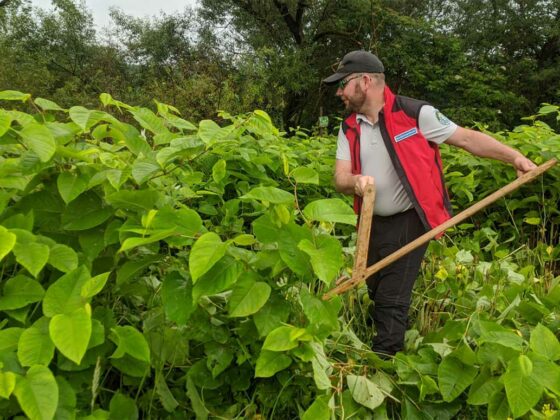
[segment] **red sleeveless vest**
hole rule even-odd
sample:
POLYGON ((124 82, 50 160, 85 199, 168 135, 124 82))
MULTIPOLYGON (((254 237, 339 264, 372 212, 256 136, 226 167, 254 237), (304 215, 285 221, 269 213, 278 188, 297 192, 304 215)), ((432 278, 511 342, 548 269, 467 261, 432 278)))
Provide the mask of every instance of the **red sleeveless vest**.
MULTIPOLYGON (((437 144, 427 141, 418 128, 418 117, 421 107, 428 103, 394 94, 385 86, 384 98, 385 104, 379 116, 379 121, 381 134, 393 164, 407 194, 426 229, 431 229, 441 224, 450 218, 452 213, 449 198, 444 183, 440 153, 437 144)), ((342 124, 343 131, 349 143, 351 156, 352 174, 361 174, 360 149, 360 127, 354 112, 342 124)), ((361 197, 354 196, 354 209, 357 214, 361 207, 361 197)))

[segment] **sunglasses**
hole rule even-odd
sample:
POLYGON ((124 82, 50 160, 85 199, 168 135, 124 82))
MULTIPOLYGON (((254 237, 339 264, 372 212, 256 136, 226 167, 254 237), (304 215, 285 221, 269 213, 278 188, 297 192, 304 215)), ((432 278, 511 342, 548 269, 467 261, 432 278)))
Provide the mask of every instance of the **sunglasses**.
POLYGON ((344 79, 339 82, 338 81, 337 87, 342 90, 343 90, 350 81, 354 79, 362 77, 362 75, 356 75, 356 76, 346 79, 344 79))

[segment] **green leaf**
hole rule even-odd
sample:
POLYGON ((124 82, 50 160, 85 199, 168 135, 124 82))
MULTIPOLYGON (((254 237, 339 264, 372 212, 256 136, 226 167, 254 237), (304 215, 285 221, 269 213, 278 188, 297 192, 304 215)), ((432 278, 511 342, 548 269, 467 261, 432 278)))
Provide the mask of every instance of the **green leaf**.
POLYGON ((62 220, 63 228, 67 230, 86 230, 100 225, 113 215, 113 210, 109 207, 104 206, 100 198, 94 192, 88 192, 83 194, 68 204, 62 216, 62 220))
POLYGON ((244 269, 243 265, 232 257, 224 256, 207 272, 198 280, 192 289, 192 298, 194 302, 198 302, 199 298, 203 296, 211 296, 222 292, 232 287, 236 282, 244 269))
POLYGON ((189 258, 189 268, 193 283, 193 284, 205 273, 224 256, 228 245, 222 242, 219 236, 212 232, 208 232, 199 237, 193 246, 189 258))
POLYGON ((521 351, 523 346, 524 341, 523 338, 516 334, 512 331, 505 328, 495 322, 489 321, 479 321, 481 335, 478 341, 480 343, 495 343, 516 350, 521 351))
POLYGON ((173 229, 178 233, 190 237, 194 236, 199 232, 202 227, 202 220, 196 211, 188 208, 174 209, 168 207, 157 211, 155 217, 153 218, 151 227, 154 229, 173 229))
POLYGON ((170 272, 165 278, 163 282, 162 289, 163 308, 168 319, 174 322, 178 325, 185 325, 196 308, 196 306, 193 301, 192 292, 192 285, 189 281, 184 279, 178 272, 170 272))
POLYGON ((0 297, 0 310, 12 310, 24 307, 31 303, 38 302, 43 298, 45 292, 41 284, 34 280, 23 275, 18 275, 18 276, 8 279, 4 285, 3 296, 0 297))
POLYGON ((314 243, 308 240, 299 241, 298 248, 310 256, 311 264, 315 273, 319 279, 328 285, 337 275, 344 263, 342 247, 338 240, 328 235, 319 235, 314 238, 314 243))
POLYGON ((25 414, 32 420, 51 420, 54 416, 58 403, 58 386, 54 377, 50 370, 46 367, 39 365, 30 368, 25 377, 18 378, 14 392, 21 407, 25 414))
POLYGON ((331 411, 328 404, 330 397, 329 395, 323 395, 316 398, 312 405, 306 410, 301 418, 303 420, 331 420, 331 411))
POLYGON ((92 324, 90 315, 85 308, 80 308, 71 313, 55 315, 51 320, 49 326, 49 330, 50 336, 56 347, 63 355, 74 362, 79 365, 87 349, 92 330, 92 324))
POLYGON ((14 390, 16 385, 16 375, 11 372, 4 372, 0 371, 0 398, 8 399, 14 390))
POLYGON ((477 373, 477 368, 472 366, 466 365, 454 357, 447 356, 438 367, 438 383, 444 401, 450 402, 457 398, 468 386, 472 384, 477 373))
POLYGON ((504 392, 499 391, 490 397, 490 401, 488 405, 488 418, 491 420, 496 420, 500 419, 507 420, 510 418, 510 411, 508 403, 507 398, 504 392))
POLYGON ((12 328, 8 328, 0 330, 0 353, 16 351, 17 349, 19 339, 24 330, 25 329, 14 327, 10 327, 12 328))
POLYGON ((225 178, 226 174, 226 161, 223 159, 219 159, 213 166, 212 171, 212 175, 215 182, 218 183, 223 179, 225 178))
POLYGON ((521 355, 516 358, 512 359, 508 364, 507 370, 503 376, 503 380, 509 405, 514 417, 518 417, 524 415, 539 402, 544 388, 542 384, 532 375, 533 369, 533 365, 530 359, 526 355, 521 355))
POLYGON ((306 329, 299 328, 292 326, 281 326, 270 332, 267 336, 261 349, 270 351, 279 352, 287 351, 297 347, 299 343, 298 339, 304 337, 306 333, 306 329))
POLYGON ((16 243, 17 238, 15 234, 9 231, 1 225, 0 228, 0 261, 11 251, 16 243))
POLYGON ((32 96, 29 94, 23 93, 18 91, 10 90, 3 90, 5 91, 0 91, 0 100, 17 101, 25 102, 32 96))
POLYGON ((81 106, 74 106, 69 109, 69 115, 73 122, 75 122, 83 131, 87 131, 87 124, 90 117, 92 113, 92 111, 85 108, 81 106))
POLYGON ((176 410, 179 404, 174 397, 169 388, 165 380, 165 377, 162 371, 157 371, 155 381, 155 388, 157 393, 164 408, 167 412, 172 413, 176 410))
POLYGON ((553 392, 560 396, 560 366, 556 363, 537 353, 529 352, 528 356, 533 364, 533 372, 532 377, 536 379, 539 383, 553 392))
POLYGON ((91 278, 85 282, 81 289, 80 294, 82 297, 88 299, 98 294, 104 287, 106 283, 111 272, 105 272, 107 273, 100 274, 96 276, 91 278))
POLYGON ((132 164, 132 175, 135 181, 140 185, 147 181, 160 171, 161 171, 161 168, 157 162, 143 158, 139 158, 132 164))
POLYGON ((39 273, 46 264, 49 258, 50 251, 49 246, 35 242, 24 244, 16 243, 12 251, 16 257, 16 261, 24 267, 35 277, 37 277, 39 273))
POLYGON ((533 351, 540 354, 553 361, 560 359, 560 343, 554 333, 544 326, 539 324, 531 331, 530 346, 533 351))
POLYGON ((246 194, 241 197, 247 199, 256 199, 254 200, 269 202, 275 204, 292 203, 294 202, 294 198, 293 194, 277 188, 273 187, 256 187, 251 190, 246 194))
POLYGON ((30 123, 22 128, 18 133, 21 137, 24 144, 36 154, 43 163, 49 161, 56 151, 56 142, 52 133, 47 127, 38 123, 30 123))
POLYGON ((348 375, 347 378, 348 387, 354 400, 358 403, 372 410, 381 405, 384 401, 385 397, 378 385, 377 385, 364 376, 348 375))
POLYGON ((12 120, 11 115, 4 111, 5 110, 0 110, 0 137, 1 137, 8 131, 11 126, 12 120))
POLYGON ((69 272, 76 269, 78 265, 78 256, 75 251, 71 248, 65 245, 60 244, 56 244, 50 248, 48 263, 52 266, 61 271, 65 273, 69 272))
POLYGON ((266 336, 273 330, 279 327, 288 320, 290 312, 290 307, 287 301, 280 295, 275 293, 271 295, 267 302, 258 312, 254 314, 253 319, 259 333, 260 338, 266 336))
POLYGON ((150 131, 155 134, 166 134, 169 130, 165 126, 163 119, 159 118, 154 112, 147 108, 136 108, 130 111, 134 117, 135 120, 139 122, 142 127, 150 131))
POLYGON ((118 326, 111 329, 112 333, 110 339, 117 344, 117 348, 111 357, 116 358, 120 358, 127 354, 138 360, 150 363, 150 351, 145 337, 137 330, 131 326, 118 326))
POLYGON ((332 199, 327 199, 317 200, 310 203, 304 208, 303 213, 306 218, 312 221, 336 223, 341 223, 355 225, 357 221, 357 218, 352 209, 347 203, 340 199, 336 198, 332 199))
POLYGON ((133 237, 125 239, 122 244, 118 251, 119 253, 141 246, 156 242, 158 242, 175 234, 175 229, 169 229, 161 231, 150 231, 150 235, 146 237, 133 237))
POLYGON ((300 298, 305 316, 306 316, 309 322, 308 329, 315 334, 329 334, 339 329, 338 314, 342 306, 341 299, 337 297, 328 301, 324 301, 314 296, 306 289, 302 288, 300 292, 300 298))
POLYGON ((144 190, 123 190, 109 195, 105 197, 106 201, 111 205, 116 208, 130 210, 149 210, 153 209, 160 198, 160 192, 150 189, 146 189, 144 190))
POLYGON ((319 185, 319 174, 315 170, 308 167, 298 167, 291 172, 291 176, 294 177, 295 181, 299 184, 314 184, 319 185))
POLYGON ((195 385, 193 381, 190 376, 187 376, 186 389, 187 387, 187 396, 189 397, 193 411, 195 412, 196 418, 198 420, 207 420, 209 412, 205 406, 202 400, 199 395, 195 385))
POLYGON ((37 105, 42 109, 46 111, 63 111, 63 109, 57 104, 56 103, 46 99, 38 97, 34 101, 36 105, 37 105))
POLYGON ((232 130, 230 127, 226 127, 222 128, 212 120, 201 120, 199 123, 198 135, 203 142, 207 145, 211 145, 216 142, 224 139, 230 134, 232 130))
POLYGON ((18 359, 22 366, 26 366, 41 365, 48 366, 54 356, 54 351, 55 347, 49 335, 49 321, 47 317, 42 317, 29 328, 22 333, 19 340, 17 353, 18 359))
POLYGON ((83 286, 90 278, 89 272, 83 265, 74 270, 64 275, 49 286, 43 300, 43 313, 48 317, 52 317, 59 314, 71 313, 82 307, 86 301, 81 295, 81 290, 83 286))
POLYGON ((128 261, 120 267, 117 271, 117 277, 116 282, 117 286, 121 286, 129 281, 131 278, 140 276, 145 269, 151 265, 159 261, 163 257, 159 255, 148 255, 138 260, 134 260, 128 261))
POLYGON ((60 195, 66 204, 70 203, 88 188, 89 181, 89 177, 85 175, 72 172, 63 172, 58 175, 57 181, 57 185, 60 195))
POLYGON ((288 356, 280 352, 276 352, 264 350, 262 350, 257 361, 255 371, 255 378, 265 378, 274 376, 278 372, 285 369, 291 365, 292 359, 288 356))
POLYGON ((131 398, 119 392, 117 392, 112 398, 110 402, 110 412, 109 419, 130 420, 135 420, 139 418, 138 410, 136 406, 135 401, 131 398))
POLYGON ((267 283, 256 281, 259 277, 254 272, 250 272, 241 275, 234 288, 228 302, 229 308, 229 317, 244 317, 255 313, 264 306, 270 295, 271 289, 267 283))
POLYGON ((503 385, 497 377, 492 377, 488 374, 483 374, 481 373, 472 384, 470 388, 467 402, 471 405, 484 405, 489 404, 492 396, 497 392, 503 389, 503 385))

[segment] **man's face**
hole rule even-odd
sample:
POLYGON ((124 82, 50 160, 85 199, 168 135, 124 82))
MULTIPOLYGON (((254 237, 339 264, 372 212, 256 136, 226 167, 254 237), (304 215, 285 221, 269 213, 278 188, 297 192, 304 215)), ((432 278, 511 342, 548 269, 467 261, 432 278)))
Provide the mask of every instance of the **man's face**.
POLYGON ((347 111, 360 113, 366 100, 366 94, 361 87, 360 82, 362 76, 352 74, 343 79, 339 84, 336 95, 339 96, 344 103, 347 111))

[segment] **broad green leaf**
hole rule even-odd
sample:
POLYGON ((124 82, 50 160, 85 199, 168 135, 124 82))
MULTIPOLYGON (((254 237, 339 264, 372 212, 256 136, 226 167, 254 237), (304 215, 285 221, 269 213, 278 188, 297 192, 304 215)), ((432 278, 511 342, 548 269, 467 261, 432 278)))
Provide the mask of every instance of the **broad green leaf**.
POLYGON ((143 158, 139 158, 133 163, 132 168, 132 175, 134 179, 139 185, 151 179, 156 174, 161 171, 161 168, 157 162, 143 158))
POLYGON ((132 326, 118 326, 111 329, 112 333, 110 336, 111 340, 117 344, 117 348, 111 357, 116 358, 120 358, 127 354, 138 360, 146 362, 150 362, 150 350, 147 342, 144 336, 132 326))
POLYGON ((68 204, 76 198, 88 188, 89 181, 89 177, 83 174, 79 174, 74 172, 61 172, 57 179, 57 184, 58 190, 64 202, 68 204))
POLYGON ((493 395, 497 392, 503 389, 503 384, 500 382, 498 377, 492 377, 488 374, 480 374, 473 383, 470 388, 467 402, 471 405, 484 405, 489 404, 493 395))
POLYGON ((292 171, 291 175, 295 180, 299 184, 319 184, 319 174, 315 170, 308 167, 298 167, 292 171))
POLYGON ((341 223, 355 225, 357 221, 357 218, 352 209, 347 203, 342 200, 337 198, 331 199, 323 199, 314 201, 310 203, 304 208, 303 213, 306 218, 313 221, 336 223, 341 223))
POLYGON ((252 223, 254 233, 258 240, 263 243, 268 244, 277 242, 281 236, 282 230, 275 226, 267 213, 257 219, 252 223))
POLYGON ((0 398, 8 399, 14 390, 16 385, 16 375, 11 372, 4 372, 0 371, 0 398))
POLYGON ((222 292, 232 287, 236 282, 244 269, 243 265, 232 257, 224 256, 207 272, 202 276, 198 280, 192 289, 192 298, 194 302, 198 302, 199 298, 203 296, 211 296, 222 292))
POLYGON ((106 201, 111 205, 116 208, 130 210, 152 210, 161 197, 160 193, 158 191, 150 189, 146 189, 144 190, 123 190, 109 195, 105 197, 106 201))
POLYGON ((234 358, 234 354, 233 350, 219 343, 214 342, 210 342, 205 344, 205 352, 207 356, 207 366, 208 370, 212 373, 212 377, 215 378, 219 375, 226 369, 230 366, 234 358))
POLYGON ((224 256, 227 248, 227 244, 222 242, 219 236, 212 232, 208 232, 199 237, 193 246, 189 258, 189 268, 193 283, 193 284, 205 273, 224 256))
POLYGON ((291 326, 281 326, 270 332, 267 336, 263 344, 262 349, 265 350, 277 352, 281 352, 290 350, 298 346, 299 339, 305 336, 307 330, 291 326))
POLYGON ((313 375, 314 381, 318 389, 325 390, 330 389, 332 386, 331 381, 328 375, 332 369, 326 360, 326 357, 315 357, 311 360, 313 371, 313 375))
POLYGON ((49 286, 43 300, 43 312, 45 316, 52 317, 56 315, 65 313, 69 314, 82 307, 86 303, 85 299, 81 297, 81 290, 83 286, 90 278, 90 274, 84 266, 81 266, 76 269, 62 276, 49 286))
POLYGON ((276 352, 264 350, 262 350, 257 361, 255 371, 255 378, 265 378, 274 376, 278 372, 285 369, 291 365, 292 359, 288 356, 280 352, 276 352))
POLYGON ((277 238, 280 255, 282 259, 288 266, 291 270, 298 274, 309 278, 313 278, 313 273, 309 255, 299 249, 297 245, 304 240, 312 241, 313 239, 312 233, 310 229, 304 226, 299 226, 292 222, 282 228, 277 238))
POLYGON ((223 179, 225 178, 226 174, 226 161, 223 159, 219 159, 213 166, 212 171, 212 175, 215 182, 218 183, 223 179))
POLYGON ((209 412, 207 408, 205 407, 203 402, 199 394, 193 381, 190 376, 187 376, 186 386, 187 390, 187 396, 189 397, 193 411, 195 412, 196 418, 198 420, 207 420, 209 412))
POLYGON ((134 260, 128 261, 120 267, 117 271, 117 277, 116 282, 117 286, 121 286, 129 281, 132 277, 138 277, 146 268, 155 263, 159 261, 162 257, 159 255, 148 255, 138 260, 134 260))
POLYGON ((88 299, 98 294, 104 287, 106 283, 111 272, 105 272, 107 273, 100 274, 96 276, 91 278, 85 282, 81 289, 80 294, 82 297, 88 299))
POLYGON ((266 303, 258 312, 254 314, 253 319, 259 333, 260 338, 261 337, 267 336, 270 332, 279 327, 288 320, 290 312, 290 307, 288 303, 281 295, 274 293, 270 297, 266 303))
POLYGON ((39 273, 46 264, 49 258, 50 251, 49 246, 37 242, 33 242, 25 244, 20 244, 18 240, 13 248, 13 252, 16 257, 16 261, 24 267, 35 277, 37 277, 39 273))
POLYGON ((233 242, 237 245, 244 246, 248 246, 253 245, 256 241, 254 236, 249 234, 243 234, 236 236, 233 240, 233 242))
POLYGON ((0 137, 2 137, 9 129, 11 125, 12 119, 10 115, 6 112, 2 110, 0 110, 0 137))
POLYGON ((373 410, 382 404, 385 398, 385 397, 378 385, 369 380, 366 376, 348 375, 347 378, 348 387, 354 400, 358 403, 372 410, 373 410))
POLYGON ((77 401, 76 392, 71 384, 67 380, 60 376, 55 377, 59 391, 59 401, 55 417, 57 420, 74 419, 75 417, 77 401))
POLYGON ((336 239, 328 235, 319 235, 314 238, 314 242, 307 240, 300 241, 297 247, 310 256, 311 264, 315 273, 319 279, 328 285, 336 277, 344 262, 341 243, 336 239))
POLYGON ((75 122, 83 131, 87 130, 88 121, 92 113, 92 111, 85 108, 81 106, 74 106, 69 109, 69 115, 73 122, 75 122))
POLYGON ((79 365, 87 349, 92 330, 92 324, 90 315, 85 308, 80 308, 71 313, 55 315, 51 320, 49 326, 49 330, 50 336, 56 347, 63 355, 74 362, 79 365))
POLYGON ((58 386, 52 372, 46 367, 39 365, 30 368, 24 377, 18 378, 14 393, 16 396, 20 406, 26 415, 32 420, 51 420, 56 412, 59 397, 58 386))
POLYGON ((171 114, 168 114, 163 117, 170 123, 170 124, 177 128, 181 130, 186 130, 193 131, 197 130, 197 127, 193 124, 188 121, 171 114))
POLYGON ((34 100, 35 104, 39 106, 42 109, 46 111, 63 111, 63 110, 59 105, 52 101, 42 98, 39 97, 34 100))
POLYGON ((515 417, 522 416, 538 403, 541 397, 544 387, 533 374, 533 365, 530 359, 526 355, 521 355, 516 358, 512 359, 508 364, 507 370, 503 376, 503 380, 509 405, 512 412, 515 417))
POLYGON ((49 161, 56 151, 56 142, 52 133, 47 127, 38 123, 31 123, 23 127, 23 129, 18 132, 22 139, 24 144, 38 156, 42 163, 49 161))
POLYGON ((491 420, 507 420, 511 418, 510 414, 510 410, 507 399, 506 394, 502 391, 498 391, 490 397, 490 401, 488 405, 488 418, 491 420))
POLYGON ((445 401, 452 401, 460 395, 468 386, 472 384, 477 373, 477 368, 466 365, 454 357, 447 356, 438 367, 438 382, 441 394, 445 401))
POLYGON ((539 324, 531 331, 530 346, 532 350, 554 361, 560 359, 560 343, 554 333, 544 326, 539 324))
POLYGON ((47 317, 42 317, 29 328, 22 333, 19 340, 17 353, 18 359, 22 366, 26 366, 41 365, 48 366, 54 356, 54 351, 55 347, 49 335, 49 321, 47 317))
POLYGON ((258 281, 259 277, 250 272, 241 276, 237 282, 229 299, 229 317, 244 317, 255 313, 262 308, 270 296, 271 290, 270 286, 267 283, 258 281))
POLYGON ((34 280, 23 275, 18 275, 7 280, 4 286, 3 294, 0 298, 0 310, 12 310, 24 307, 31 303, 40 301, 44 297, 45 292, 41 284, 34 280))
POLYGON ((533 372, 532 377, 536 379, 539 383, 553 392, 558 395, 560 395, 560 365, 537 353, 529 352, 528 355, 533 365, 533 372))
POLYGON ((17 101, 26 102, 31 96, 32 95, 13 90, 3 90, 5 91, 0 91, 0 100, 17 101))
POLYGON ((19 339, 24 330, 23 328, 11 327, 12 328, 7 328, 0 330, 0 353, 16 351, 17 349, 19 339))
POLYGON ((512 331, 505 328, 495 322, 489 321, 479 321, 481 335, 478 341, 479 343, 495 343, 516 350, 521 351, 524 342, 523 338, 512 331))
POLYGON ((104 206, 100 198, 94 193, 90 191, 81 195, 77 198, 68 204, 62 216, 62 220, 63 228, 67 230, 86 230, 100 225, 113 215, 113 210, 109 207, 104 206))
POLYGON ((163 282, 162 289, 163 308, 168 319, 174 322, 178 325, 186 325, 189 318, 196 308, 196 306, 193 301, 192 292, 192 284, 181 276, 178 272, 170 272, 165 278, 163 282))
POLYGON ((78 264, 78 256, 75 251, 71 248, 65 245, 60 244, 56 244, 50 248, 48 263, 57 269, 65 273, 69 272, 77 268, 78 264))
POLYGON ((112 398, 109 405, 110 409, 109 419, 128 420, 135 420, 139 418, 139 414, 136 405, 135 401, 131 398, 119 392, 117 392, 112 398))
POLYGON ((118 251, 119 253, 141 246, 156 242, 158 242, 175 234, 175 229, 169 229, 161 231, 149 231, 150 235, 146 237, 133 237, 125 239, 122 244, 118 251))
POLYGON ((2 226, 0 226, 0 260, 2 260, 13 248, 16 243, 16 235, 8 230, 2 226))
POLYGON ((179 234, 191 237, 195 236, 200 230, 202 227, 202 220, 196 211, 188 208, 174 209, 167 207, 158 211, 153 219, 152 224, 152 229, 174 229, 179 234))
POLYGON ((222 128, 212 120, 201 120, 199 123, 198 135, 203 142, 207 145, 211 145, 214 143, 224 139, 230 134, 232 130, 230 127, 226 127, 222 128))
POLYGON ((273 187, 256 187, 251 190, 240 198, 253 199, 268 202, 275 204, 292 203, 294 202, 294 198, 293 194, 277 188, 273 187))
POLYGON ((130 111, 134 117, 135 120, 139 122, 142 127, 150 131, 155 134, 166 134, 169 130, 165 126, 163 119, 157 116, 154 112, 149 109, 145 108, 135 108, 130 111))
POLYGON ((304 313, 309 322, 308 329, 315 334, 329 334, 334 331, 338 330, 339 326, 338 319, 338 314, 342 306, 341 299, 337 297, 328 301, 324 301, 314 296, 306 289, 302 288, 300 292, 300 298, 304 313))
POLYGON ((301 418, 303 420, 331 420, 331 410, 328 405, 329 400, 330 396, 326 395, 322 395, 317 397, 311 406, 306 410, 301 418))

